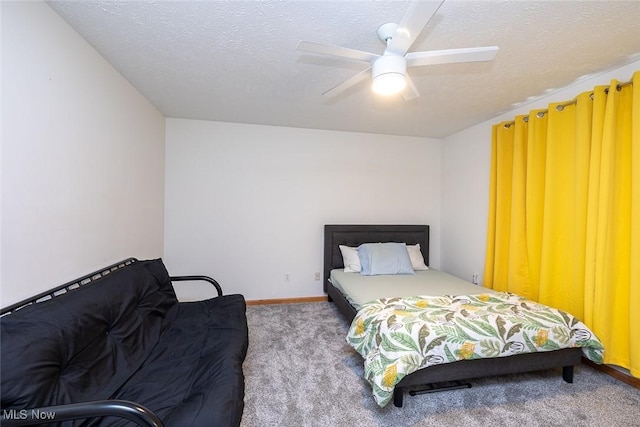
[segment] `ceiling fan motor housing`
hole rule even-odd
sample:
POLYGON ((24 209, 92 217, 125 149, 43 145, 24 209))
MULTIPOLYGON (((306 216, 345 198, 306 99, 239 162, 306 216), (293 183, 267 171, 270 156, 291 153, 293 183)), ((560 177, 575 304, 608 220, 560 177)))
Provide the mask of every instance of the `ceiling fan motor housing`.
POLYGON ((389 39, 391 39, 394 34, 397 30, 398 24, 394 23, 386 23, 377 28, 377 35, 380 40, 386 44, 387 44, 389 39))

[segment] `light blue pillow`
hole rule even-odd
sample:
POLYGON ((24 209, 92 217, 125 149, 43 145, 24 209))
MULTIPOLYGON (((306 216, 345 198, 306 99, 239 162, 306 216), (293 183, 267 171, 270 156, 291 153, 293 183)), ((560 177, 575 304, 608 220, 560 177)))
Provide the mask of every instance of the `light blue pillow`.
POLYGON ((408 252, 405 243, 367 243, 361 245, 357 248, 358 256, 360 260, 361 268, 360 275, 384 275, 407 274, 414 274, 414 272, 408 252))

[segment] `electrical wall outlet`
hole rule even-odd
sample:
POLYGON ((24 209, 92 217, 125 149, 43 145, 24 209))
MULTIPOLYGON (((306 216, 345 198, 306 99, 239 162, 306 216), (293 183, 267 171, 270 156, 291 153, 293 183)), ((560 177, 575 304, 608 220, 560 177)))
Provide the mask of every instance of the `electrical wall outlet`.
POLYGON ((284 282, 290 282, 291 280, 291 274, 289 273, 285 273, 284 276, 284 282))
POLYGON ((317 281, 319 281, 321 278, 321 273, 319 272, 315 272, 314 276, 314 280, 317 281))
POLYGON ((478 273, 473 273, 472 278, 472 283, 477 285, 479 284, 479 280, 478 273))

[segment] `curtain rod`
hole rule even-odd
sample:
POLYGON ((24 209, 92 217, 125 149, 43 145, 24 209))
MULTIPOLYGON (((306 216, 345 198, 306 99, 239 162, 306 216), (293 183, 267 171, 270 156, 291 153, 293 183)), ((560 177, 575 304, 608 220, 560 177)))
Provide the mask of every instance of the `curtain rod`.
MULTIPOLYGON (((575 104, 577 102, 577 98, 559 104, 555 107, 557 111, 563 111, 565 107, 575 104)), ((625 86, 633 84, 633 80, 616 84, 616 90, 619 91, 625 86)), ((538 111, 535 117, 542 118, 547 112, 548 114, 548 109, 543 109, 538 111)), ((512 125, 515 124, 515 120, 512 120, 505 123, 503 127, 508 128, 512 125)), ((594 93, 593 90, 590 94, 590 99, 593 100, 594 93)), ((524 122, 528 122, 529 118, 527 115, 523 119, 524 122)), ((607 94, 609 93, 609 87, 607 87, 604 92, 607 94)))

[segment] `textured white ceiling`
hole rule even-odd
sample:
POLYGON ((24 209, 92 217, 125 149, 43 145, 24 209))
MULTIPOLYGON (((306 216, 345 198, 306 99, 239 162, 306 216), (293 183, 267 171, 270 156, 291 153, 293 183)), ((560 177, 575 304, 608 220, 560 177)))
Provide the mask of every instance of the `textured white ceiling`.
POLYGON ((400 21, 410 1, 325 0, 321 1, 266 0, 258 1, 49 1, 51 6, 167 117, 428 137, 443 137, 493 117, 535 97, 567 85, 581 77, 619 67, 640 58, 640 1, 446 1, 409 51, 498 45, 500 49, 495 60, 489 63, 448 64, 414 68, 408 70, 422 96, 406 103, 398 97, 386 98, 371 94, 369 80, 328 101, 320 95, 364 68, 366 64, 298 52, 295 45, 302 40, 338 45, 382 54, 385 47, 375 36, 378 25, 400 21))

